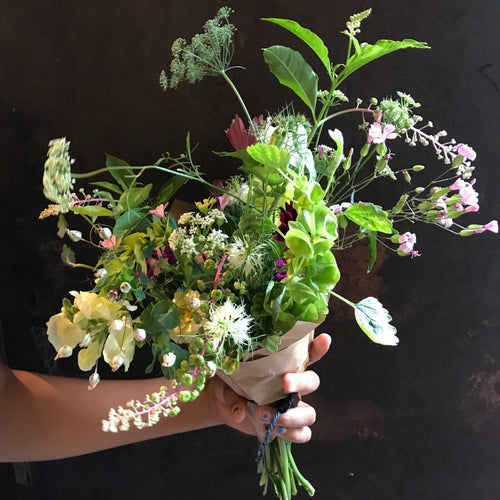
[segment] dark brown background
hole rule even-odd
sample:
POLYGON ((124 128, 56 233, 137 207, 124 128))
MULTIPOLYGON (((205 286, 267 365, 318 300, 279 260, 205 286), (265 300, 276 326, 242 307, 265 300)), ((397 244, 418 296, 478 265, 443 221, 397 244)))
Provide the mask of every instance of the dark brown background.
MULTIPOLYGON (((220 5, 210 1, 109 0, 67 1, 1 0, 0 24, 0 131, 2 279, 1 320, 8 360, 12 367, 79 377, 74 360, 63 360, 56 366, 47 361, 52 351, 45 338, 44 322, 60 308, 60 300, 71 288, 85 288, 87 276, 65 268, 58 260, 60 245, 53 220, 36 220, 45 203, 41 191, 41 177, 48 140, 65 135, 71 141, 76 171, 89 171, 102 165, 105 151, 139 165, 156 160, 163 151, 180 152, 187 130, 199 145, 198 157, 210 177, 229 174, 234 165, 217 159, 210 151, 229 148, 223 131, 239 108, 225 83, 213 78, 163 94, 157 83, 159 71, 170 63, 169 47, 176 36, 191 37, 220 5)), ((364 249, 341 256, 344 275, 338 289, 353 300, 375 293, 392 312, 401 341, 397 349, 372 345, 354 325, 350 314, 337 305, 323 328, 334 336, 333 349, 317 367, 323 384, 312 400, 319 413, 312 443, 294 448, 301 469, 317 488, 317 499, 490 499, 499 497, 500 345, 498 334, 498 238, 490 233, 474 238, 458 238, 433 228, 415 227, 422 257, 413 261, 392 257, 382 258, 373 274, 366 276, 364 249)), ((498 22, 500 6, 497 0, 331 1, 231 1, 237 32, 235 62, 248 68, 232 74, 253 115, 275 110, 293 97, 268 74, 259 49, 274 43, 292 43, 286 32, 258 20, 262 17, 290 17, 324 37, 336 62, 345 56, 346 38, 339 34, 350 14, 373 6, 373 14, 363 25, 362 39, 411 38, 429 42, 432 51, 404 51, 369 65, 342 87, 351 98, 389 95, 396 90, 407 91, 422 103, 421 115, 477 149, 477 187, 481 194, 481 222, 498 217, 499 88, 500 84, 498 22)), ((17 484, 10 464, 0 466, 0 497, 8 499, 105 499, 159 497, 250 499, 261 497, 253 462, 256 441, 229 429, 217 428, 65 460, 31 464, 31 481, 25 486, 17 484)), ((433 155, 422 147, 409 152, 396 148, 396 164, 426 163, 432 169, 433 155)), ((389 200, 389 182, 372 193, 389 200)), ((141 363, 129 376, 143 376, 141 363)))

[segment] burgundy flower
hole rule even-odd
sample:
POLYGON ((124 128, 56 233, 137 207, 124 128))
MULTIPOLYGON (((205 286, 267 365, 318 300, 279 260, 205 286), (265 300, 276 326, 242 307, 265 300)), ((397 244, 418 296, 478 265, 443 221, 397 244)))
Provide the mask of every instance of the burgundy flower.
POLYGON ((171 265, 175 263, 177 259, 168 244, 166 247, 162 249, 158 248, 154 250, 150 259, 146 259, 147 277, 150 278, 157 277, 161 272, 160 264, 159 263, 162 258, 167 265, 171 265))
POLYGON ((286 268, 287 264, 285 260, 281 259, 276 260, 275 271, 275 275, 276 281, 280 281, 283 279, 287 278, 286 268))
POLYGON ((279 215, 281 223, 279 227, 279 231, 275 232, 274 237, 275 241, 283 242, 285 241, 283 236, 288 232, 289 228, 289 222, 296 220, 297 216, 297 212, 293 206, 293 202, 288 202, 290 203, 285 203, 285 207, 280 208, 280 213, 279 215))

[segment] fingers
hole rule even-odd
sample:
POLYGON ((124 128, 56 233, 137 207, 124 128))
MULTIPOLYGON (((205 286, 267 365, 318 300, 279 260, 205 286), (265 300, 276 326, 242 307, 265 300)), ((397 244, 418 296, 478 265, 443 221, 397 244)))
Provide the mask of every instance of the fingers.
MULTIPOLYGON (((302 401, 301 400, 297 406, 288 410, 277 419, 274 431, 272 436, 279 436, 290 441, 297 443, 305 443, 311 439, 312 433, 310 426, 313 425, 316 419, 316 413, 313 407, 302 401)), ((256 416, 260 422, 266 424, 270 423, 275 411, 273 408, 263 406, 257 409, 256 416)))
POLYGON ((311 344, 309 356, 309 365, 313 364, 324 356, 328 351, 330 347, 331 343, 331 336, 325 333, 322 333, 315 338, 311 344))
POLYGON ((303 396, 311 393, 317 390, 320 384, 320 378, 314 371, 308 370, 308 371, 297 373, 288 373, 283 376, 283 388, 286 393, 298 393, 303 396))

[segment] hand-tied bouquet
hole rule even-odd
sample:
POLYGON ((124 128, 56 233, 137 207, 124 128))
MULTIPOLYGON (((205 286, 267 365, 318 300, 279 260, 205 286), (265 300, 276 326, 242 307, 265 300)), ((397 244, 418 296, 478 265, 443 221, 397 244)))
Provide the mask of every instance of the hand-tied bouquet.
MULTIPOLYGON (((185 80, 194 83, 206 76, 222 76, 232 88, 244 112, 246 122, 237 115, 225 132, 235 151, 218 154, 238 161, 239 172, 229 179, 208 183, 194 161, 188 135, 186 152, 177 157, 165 153, 154 165, 136 167, 108 154, 105 167, 86 174, 72 174, 68 142, 64 139, 51 140, 44 172, 44 193, 53 203, 40 216, 59 215, 59 237, 66 235, 73 241, 85 240, 100 251, 95 265, 75 264, 73 252, 64 245, 62 256, 69 265, 89 267, 96 277, 92 291, 70 292, 74 300, 64 298, 61 312, 48 320, 48 338, 57 350, 56 359, 69 356, 77 345, 80 370, 94 370, 89 379, 89 390, 99 383, 97 364, 100 357, 115 371, 129 368, 137 348, 150 347, 153 358, 148 373, 159 365, 172 386, 110 411, 102 429, 112 431, 127 430, 131 422, 139 428, 156 424, 161 416, 177 416, 180 404, 197 398, 207 379, 217 373, 241 394, 263 405, 285 396, 279 393, 245 393, 243 367, 264 352, 270 356, 253 371, 274 367, 274 380, 285 371, 306 367, 310 331, 328 315, 331 295, 352 306, 359 326, 375 343, 397 345, 396 328, 390 324, 391 317, 376 298, 368 297, 355 304, 333 291, 341 275, 334 254, 362 239, 366 239, 370 270, 376 260, 377 244, 393 249, 398 255, 416 257, 415 234, 397 229, 406 221, 430 223, 462 236, 498 230, 497 221, 463 227, 456 222, 460 216, 479 209, 472 173, 476 152, 466 144, 444 139, 445 131, 433 133, 413 111, 420 105, 409 95, 400 91, 394 97, 348 106, 348 98, 339 88, 347 77, 371 61, 399 49, 429 47, 414 40, 380 40, 373 44, 359 42, 360 25, 371 10, 351 16, 343 32, 349 40, 346 61, 333 64, 322 38, 294 21, 275 18, 264 19, 289 31, 308 46, 319 59, 329 81, 329 88, 319 90, 317 74, 299 52, 276 44, 262 52, 272 74, 304 103, 309 115, 295 112, 290 105, 271 115, 252 118, 230 76, 234 27, 228 19, 232 9, 222 8, 190 42, 179 38, 172 46, 171 75, 161 72, 160 83, 166 90, 185 80), (425 169, 420 165, 394 170, 387 142, 403 138, 411 147, 419 143, 433 148, 446 167, 433 179, 413 188, 410 174, 425 169), (404 179, 408 185, 392 208, 384 208, 359 196, 363 188, 378 178, 404 179), (324 126, 349 112, 356 119, 364 142, 357 152, 345 145, 342 131, 330 128, 324 136, 324 126), (207 185, 208 197, 182 212, 172 197, 188 179, 207 185), (95 180, 92 193, 74 192, 74 178, 93 177, 107 173, 112 180, 95 180), (88 237, 67 225, 65 213, 77 214, 91 225, 88 237), (170 175, 159 189, 140 178, 151 168, 170 175), (280 351, 295 365, 284 368, 272 355, 280 351), (297 359, 284 350, 295 346, 307 332, 297 359), (299 335, 286 339, 298 327, 299 335), (235 384, 232 375, 243 374, 235 384)), ((315 490, 298 471, 291 454, 290 443, 279 437, 269 442, 259 467, 265 493, 270 478, 279 499, 287 499, 296 493, 296 480, 312 495, 315 490)), ((273 385, 268 374, 263 375, 264 387, 273 385)))

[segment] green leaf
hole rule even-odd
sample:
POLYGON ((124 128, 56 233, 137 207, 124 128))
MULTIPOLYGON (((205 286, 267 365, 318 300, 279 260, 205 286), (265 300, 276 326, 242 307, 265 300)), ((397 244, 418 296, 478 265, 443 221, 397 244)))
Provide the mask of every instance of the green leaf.
POLYGON ((175 176, 168 180, 162 187, 158 195, 157 200, 157 205, 164 204, 170 201, 172 197, 183 185, 187 183, 189 179, 179 176, 175 176))
POLYGON ((128 167, 130 166, 126 161, 106 153, 106 166, 113 177, 120 185, 124 190, 128 188, 131 184, 135 176, 134 171, 130 168, 121 168, 117 169, 112 167, 128 167))
POLYGON ((395 327, 389 323, 392 319, 389 313, 377 299, 373 297, 368 297, 354 305, 355 317, 357 322, 360 327, 373 342, 384 345, 389 345, 393 346, 398 344, 399 340, 396 335, 397 331, 395 327))
POLYGON ((338 78, 341 81, 351 74, 370 62, 383 56, 395 51, 409 48, 430 49, 427 43, 416 41, 412 39, 405 39, 401 41, 387 40, 379 40, 373 45, 365 42, 360 44, 353 35, 351 38, 355 51, 346 63, 344 70, 340 73, 338 78))
POLYGON ((378 206, 371 203, 355 203, 343 212, 344 216, 364 229, 381 232, 387 234, 392 234, 392 224, 388 218, 388 213, 378 206))
MULTIPOLYGON (((285 238, 285 242, 293 254, 299 257, 311 258, 314 255, 313 248, 309 235, 298 229, 291 228, 286 234, 285 238)), ((290 223, 290 227, 293 225, 290 223)))
POLYGON ((121 188, 115 184, 105 181, 95 181, 97 182, 93 182, 90 184, 95 185, 101 187, 117 194, 121 194, 123 189, 119 189, 121 188))
POLYGON ((283 169, 287 167, 290 157, 290 153, 271 144, 258 143, 247 147, 246 150, 250 157, 260 164, 273 167, 279 169, 283 169))
POLYGON ((147 208, 133 208, 120 216, 117 220, 114 229, 114 233, 118 235, 120 232, 125 231, 135 226, 140 220, 146 216, 147 212, 147 208))
POLYGON ((59 214, 58 218, 57 229, 58 227, 57 235, 59 238, 63 238, 66 232, 66 230, 68 226, 65 218, 63 214, 59 214))
POLYGON ((309 108, 314 115, 317 98, 318 84, 318 77, 311 67, 305 60, 300 53, 287 47, 276 45, 263 50, 265 62, 269 65, 270 70, 278 79, 280 83, 290 88, 309 108))
POLYGON ((122 194, 118 203, 118 210, 120 213, 126 210, 138 207, 141 203, 147 199, 152 187, 152 183, 142 187, 133 187, 127 190, 122 194))
POLYGON ((368 243, 369 259, 367 270, 367 273, 370 273, 376 261, 377 255, 377 242, 376 233, 370 232, 367 236, 368 243))
POLYGON ((262 20, 274 23, 288 30, 308 45, 319 58, 329 73, 330 73, 331 65, 328 52, 328 49, 321 38, 313 32, 303 27, 295 21, 286 19, 274 18, 263 18, 262 20))
POLYGON ((67 264, 71 266, 75 266, 75 254, 72 249, 65 244, 64 243, 61 253, 61 259, 67 264))
POLYGON ((179 325, 180 315, 179 309, 170 300, 164 299, 152 304, 145 309, 140 316, 141 326, 147 331, 148 335, 153 335, 159 332, 175 328, 179 325))
POLYGON ((76 206, 70 207, 70 210, 76 214, 85 215, 93 217, 104 216, 113 216, 113 212, 104 207, 100 206, 88 205, 90 206, 76 206))

